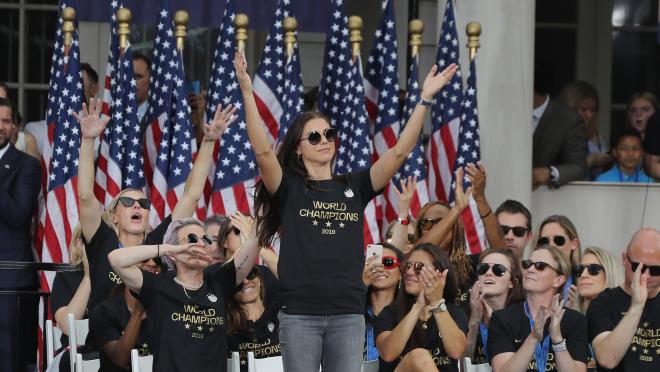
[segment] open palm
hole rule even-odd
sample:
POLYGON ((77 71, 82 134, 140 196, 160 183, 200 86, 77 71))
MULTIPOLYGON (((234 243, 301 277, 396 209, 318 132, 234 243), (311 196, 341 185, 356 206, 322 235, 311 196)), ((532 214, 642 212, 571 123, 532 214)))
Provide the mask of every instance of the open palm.
POLYGON ((80 125, 81 133, 82 137, 86 139, 95 139, 103 132, 110 119, 109 117, 101 117, 102 104, 103 104, 102 100, 91 98, 89 108, 84 102, 82 105, 82 109, 80 113, 73 112, 73 115, 80 125))

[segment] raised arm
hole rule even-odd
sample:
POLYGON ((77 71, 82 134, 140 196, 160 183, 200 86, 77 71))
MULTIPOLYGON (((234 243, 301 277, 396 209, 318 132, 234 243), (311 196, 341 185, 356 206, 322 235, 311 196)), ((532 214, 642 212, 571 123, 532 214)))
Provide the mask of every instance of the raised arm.
POLYGON ((466 168, 467 176, 470 180, 472 184, 472 195, 477 205, 478 211, 484 225, 487 239, 490 247, 499 248, 505 247, 504 237, 500 226, 485 196, 486 180, 486 167, 478 161, 477 165, 472 164, 468 164, 466 168))
MULTIPOLYGON (((398 199, 398 219, 409 219, 409 210, 412 199, 416 191, 416 178, 408 177, 405 183, 403 179, 400 180, 401 192, 393 185, 391 186, 398 199)), ((405 250, 407 245, 408 225, 404 225, 396 221, 391 229, 391 233, 390 243, 396 247, 407 253, 405 250)))
MULTIPOLYGON (((236 252, 232 258, 235 265, 236 273, 236 283, 238 284, 243 282, 254 265, 259 254, 260 249, 256 233, 256 223, 252 223, 252 225, 246 240, 243 241, 240 248, 236 252)), ((240 218, 235 214, 230 216, 233 225, 236 226, 239 222, 240 218)))
POLYGON ((80 125, 81 135, 81 145, 79 157, 77 185, 81 231, 85 241, 89 242, 98 229, 101 222, 101 212, 99 204, 94 194, 95 171, 94 168, 94 141, 102 133, 110 119, 109 117, 101 118, 102 100, 96 100, 91 97, 89 108, 84 102, 82 105, 82 110, 79 114, 73 113, 73 115, 77 120, 80 125))
POLYGON ((210 167, 213 163, 213 153, 216 141, 220 138, 227 128, 236 118, 235 114, 236 108, 231 105, 225 106, 224 111, 219 103, 218 105, 213 120, 207 124, 204 124, 204 139, 203 139, 192 169, 186 181, 183 193, 179 199, 172 213, 172 219, 174 220, 191 217, 195 211, 199 200, 202 196, 210 167))
MULTIPOLYGON (((428 107, 418 104, 415 108, 399 137, 398 142, 373 164, 370 170, 370 175, 374 191, 382 190, 401 166, 414 147, 421 132, 425 115, 428 107)), ((436 75, 438 65, 434 65, 431 70, 427 75, 422 86, 421 98, 426 101, 431 102, 433 98, 452 77, 458 68, 457 64, 452 64, 444 70, 436 75)))
POLYGON ((247 127, 247 131, 250 143, 255 154, 257 165, 260 171, 264 185, 269 194, 274 194, 277 190, 282 179, 282 169, 278 161, 275 153, 269 142, 253 95, 252 82, 247 72, 247 63, 244 54, 236 52, 234 61, 236 70, 236 75, 240 85, 241 92, 243 96, 244 105, 247 127))

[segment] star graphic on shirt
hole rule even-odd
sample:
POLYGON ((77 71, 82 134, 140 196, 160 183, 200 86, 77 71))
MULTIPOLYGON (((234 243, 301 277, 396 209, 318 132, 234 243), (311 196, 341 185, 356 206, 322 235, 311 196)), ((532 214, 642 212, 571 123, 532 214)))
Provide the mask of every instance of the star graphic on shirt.
POLYGON ((190 329, 190 325, 186 323, 185 326, 184 324, 185 329, 190 329))
POLYGON ((242 360, 240 361, 241 365, 245 365, 246 363, 246 361, 244 360, 242 360))
POLYGON ((632 346, 631 349, 634 353, 635 352, 637 351, 637 347, 636 346, 632 346))
POLYGON ((325 223, 326 227, 331 227, 331 222, 329 221, 325 223))
POLYGON ((649 322, 644 322, 643 325, 644 328, 647 328, 649 324, 649 322))
POLYGON ((656 350, 656 354, 659 354, 660 356, 660 348, 657 348, 656 350))
POLYGON ((314 220, 312 222, 314 226, 317 226, 318 225, 318 221, 314 220))
POLYGON ((212 327, 209 327, 209 332, 214 332, 214 329, 216 328, 212 327))
POLYGON ((198 326, 197 329, 199 331, 203 331, 203 327, 202 326, 198 326))
POLYGON ((345 227, 345 225, 342 221, 341 223, 340 221, 339 226, 341 228, 345 227))
POLYGON ((147 343, 143 343, 142 346, 142 348, 147 348, 148 347, 147 343))
POLYGON ((648 354, 649 350, 645 348, 644 350, 643 348, 643 353, 646 354, 648 354))

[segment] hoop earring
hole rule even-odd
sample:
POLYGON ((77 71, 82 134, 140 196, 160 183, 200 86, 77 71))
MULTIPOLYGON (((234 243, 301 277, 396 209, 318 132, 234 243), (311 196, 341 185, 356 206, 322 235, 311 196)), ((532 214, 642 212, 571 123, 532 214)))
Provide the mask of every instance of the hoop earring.
POLYGON ((302 154, 301 153, 297 153, 297 156, 300 161, 302 157, 302 154))

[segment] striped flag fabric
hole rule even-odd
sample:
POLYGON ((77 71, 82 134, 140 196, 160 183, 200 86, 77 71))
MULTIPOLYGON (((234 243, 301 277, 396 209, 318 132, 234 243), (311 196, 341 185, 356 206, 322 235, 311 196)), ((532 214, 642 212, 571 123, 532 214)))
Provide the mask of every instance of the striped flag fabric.
MULTIPOLYGON (((435 97, 435 104, 432 109, 431 116, 432 124, 431 135, 427 151, 428 163, 428 183, 430 200, 437 200, 445 202, 449 201, 450 188, 456 155, 456 145, 458 138, 463 88, 460 67, 451 79, 435 97)), ((459 65, 459 48, 453 1, 448 0, 442 24, 436 59, 439 72, 453 63, 459 65)))
MULTIPOLYGON (((474 58, 470 64, 470 74, 467 81, 467 86, 462 104, 461 118, 455 166, 454 171, 458 169, 463 168, 469 164, 476 164, 480 159, 480 136, 477 101, 476 64, 474 58)), ((482 221, 474 198, 470 197, 470 207, 465 209, 461 215, 461 219, 464 226, 470 253, 476 254, 486 249, 486 243, 485 228, 482 221)), ((450 202, 454 201, 454 191, 457 180, 454 172, 454 176, 452 180, 450 202)), ((464 191, 471 185, 469 181, 465 176, 463 181, 464 191)))
MULTIPOLYGON (((359 171, 371 167, 372 146, 367 115, 364 100, 364 91, 361 62, 359 57, 352 63, 352 54, 348 39, 349 32, 346 17, 343 6, 343 0, 332 0, 328 27, 322 76, 319 91, 319 110, 329 117, 331 121, 331 125, 339 131, 339 145, 336 156, 335 173, 340 174, 359 171)), ((376 217, 376 210, 375 201, 371 200, 365 209, 364 230, 364 239, 366 245, 380 240, 379 226, 376 217)))
POLYGON ((170 0, 160 0, 159 18, 156 28, 154 55, 151 69, 149 97, 149 109, 146 115, 149 124, 144 135, 144 154, 147 189, 152 205, 149 219, 151 226, 156 226, 171 213, 183 192, 186 180, 192 167, 193 145, 193 131, 184 83, 185 79, 182 53, 177 50, 170 4, 170 0))
POLYGON ((278 0, 275 12, 275 20, 271 28, 254 78, 253 89, 256 103, 261 117, 266 126, 269 139, 272 143, 276 143, 278 139, 282 139, 290 123, 303 109, 302 94, 303 89, 297 43, 294 47, 294 51, 291 57, 287 58, 284 41, 284 33, 283 24, 284 18, 292 15, 290 0, 278 0))
POLYGON ((252 195, 258 173, 255 156, 248 139, 242 97, 236 77, 233 61, 236 45, 234 25, 234 20, 236 12, 236 0, 227 0, 218 38, 211 71, 211 75, 207 97, 207 117, 212 118, 219 103, 224 107, 232 103, 237 109, 236 114, 237 118, 236 122, 227 128, 219 141, 215 145, 214 158, 216 162, 211 173, 212 179, 212 188, 208 211, 209 215, 215 214, 228 215, 238 210, 247 213, 253 209, 253 199, 252 195))

